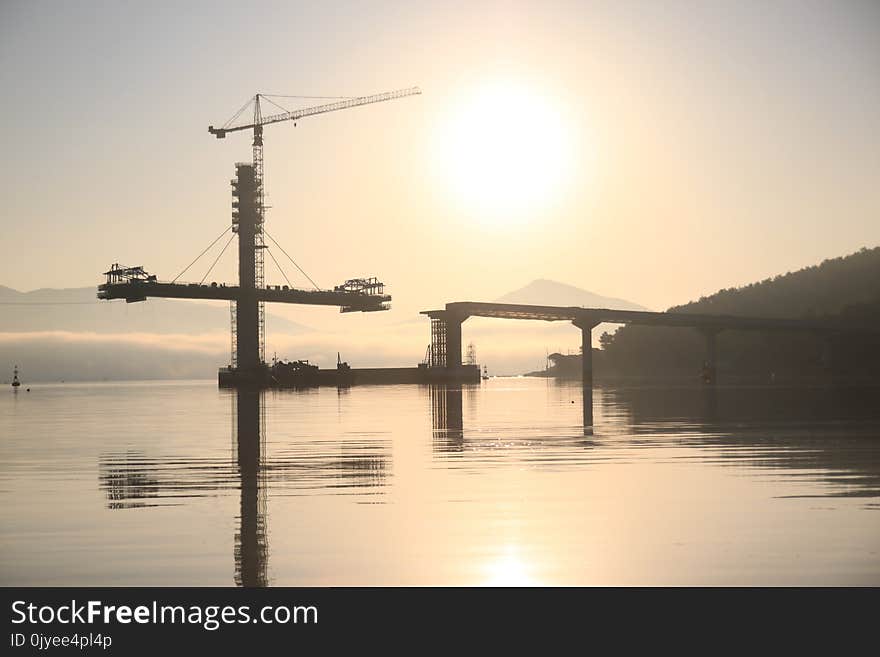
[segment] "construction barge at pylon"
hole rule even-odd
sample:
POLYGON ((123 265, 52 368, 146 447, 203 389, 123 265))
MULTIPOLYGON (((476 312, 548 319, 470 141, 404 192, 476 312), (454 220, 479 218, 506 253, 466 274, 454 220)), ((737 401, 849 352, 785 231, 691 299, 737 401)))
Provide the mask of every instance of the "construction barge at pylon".
POLYGON ((264 388, 301 388, 323 386, 343 387, 352 385, 383 384, 480 383, 480 366, 464 364, 454 372, 440 367, 431 367, 424 363, 410 367, 352 368, 346 363, 338 363, 335 369, 323 369, 306 361, 278 361, 252 372, 246 377, 239 371, 230 367, 219 368, 218 377, 219 387, 237 387, 250 386, 264 388))

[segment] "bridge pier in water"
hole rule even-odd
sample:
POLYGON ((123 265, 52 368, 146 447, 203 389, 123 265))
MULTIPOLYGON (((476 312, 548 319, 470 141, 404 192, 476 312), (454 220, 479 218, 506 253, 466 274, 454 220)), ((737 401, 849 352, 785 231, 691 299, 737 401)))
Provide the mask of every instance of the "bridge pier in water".
POLYGON ((438 310, 425 313, 431 318, 431 342, 424 382, 440 383, 444 382, 475 383, 480 381, 480 371, 478 365, 462 364, 462 323, 468 319, 469 315, 447 310, 438 310))
POLYGON ((592 331, 600 322, 588 317, 573 320, 572 324, 581 330, 582 370, 583 412, 585 430, 593 425, 593 370, 592 347, 592 331))
POLYGON ((260 216, 257 206, 257 182, 253 166, 249 164, 237 164, 236 169, 236 177, 232 182, 236 209, 233 213, 233 225, 238 234, 238 249, 239 293, 236 302, 236 358, 233 364, 242 378, 256 380, 262 366, 259 347, 259 303, 256 296, 255 277, 256 264, 255 251, 257 247, 255 234, 262 228, 259 224, 260 216))
POLYGON ((704 335, 706 342, 705 358, 703 368, 702 377, 704 384, 714 386, 717 381, 717 335, 723 329, 716 327, 703 327, 698 330, 704 335))
POLYGON ((455 313, 447 312, 445 317, 446 327, 446 367, 454 377, 459 374, 462 367, 462 325, 466 318, 455 313))

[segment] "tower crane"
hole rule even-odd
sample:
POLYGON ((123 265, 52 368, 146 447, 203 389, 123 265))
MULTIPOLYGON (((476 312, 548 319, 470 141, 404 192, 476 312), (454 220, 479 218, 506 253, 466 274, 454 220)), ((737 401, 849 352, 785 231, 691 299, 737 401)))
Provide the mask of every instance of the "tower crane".
MULTIPOLYGON (((249 130, 253 132, 252 150, 254 175, 256 186, 256 204, 255 249, 254 286, 259 289, 264 287, 264 261, 263 252, 265 248, 263 227, 265 210, 263 186, 263 132, 264 126, 285 121, 293 121, 315 115, 422 94, 418 86, 374 95, 339 99, 334 102, 296 110, 289 111, 274 102, 269 94, 255 94, 223 127, 208 126, 208 132, 219 139, 224 139, 228 133, 249 130), (263 100, 285 111, 264 116, 262 112, 262 104, 263 100), (253 120, 249 123, 235 123, 245 110, 253 104, 253 120)), ((259 354, 261 362, 265 362, 265 311, 264 302, 260 300, 258 309, 259 321, 259 354)), ((231 301, 231 310, 233 345, 235 344, 236 326, 236 301, 231 301)), ((233 346, 233 366, 235 363, 235 350, 233 346)), ((237 229, 233 218, 233 232, 237 229)))

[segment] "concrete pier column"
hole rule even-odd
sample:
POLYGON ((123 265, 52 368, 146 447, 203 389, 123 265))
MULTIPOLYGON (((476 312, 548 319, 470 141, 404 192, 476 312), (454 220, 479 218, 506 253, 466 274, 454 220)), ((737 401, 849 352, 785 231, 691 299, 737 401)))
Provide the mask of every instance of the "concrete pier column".
POLYGON ((584 386, 592 387, 593 383, 592 335, 592 327, 581 327, 581 331, 582 343, 581 347, 582 351, 582 381, 584 386))
POLYGON ((721 329, 713 327, 704 327, 699 329, 703 334, 706 340, 706 349, 705 358, 702 371, 702 378, 705 385, 715 385, 717 381, 717 336, 721 329))
POLYGON ((236 167, 236 177, 233 181, 233 195, 237 209, 233 213, 234 226, 238 236, 239 258, 239 294, 236 300, 236 345, 238 369, 243 373, 254 375, 260 367, 259 338, 259 311, 255 288, 255 236, 257 227, 258 213, 256 205, 257 191, 257 183, 252 165, 239 163, 236 167))
POLYGON ((582 368, 583 412, 585 430, 593 425, 593 370, 592 347, 592 329, 600 323, 589 317, 574 319, 573 324, 581 330, 582 368))
POLYGON ((462 361, 462 323, 467 318, 456 313, 446 312, 446 365, 449 370, 457 371, 461 369, 462 361))

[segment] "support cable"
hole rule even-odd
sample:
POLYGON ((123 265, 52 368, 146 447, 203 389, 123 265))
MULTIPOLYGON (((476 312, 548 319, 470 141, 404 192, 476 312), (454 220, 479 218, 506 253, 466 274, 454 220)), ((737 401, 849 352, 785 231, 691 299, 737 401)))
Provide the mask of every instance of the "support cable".
POLYGON ((233 234, 226 243, 221 251, 199 283, 200 286, 208 276, 234 238, 236 236, 233 234))
POLYGON ((284 249, 264 228, 263 230, 264 234, 270 238, 270 239, 294 265, 311 283, 315 288, 316 290, 320 290, 319 286, 312 279, 292 258, 284 249))
POLYGON ((264 97, 270 96, 277 98, 307 99, 339 100, 350 100, 356 98, 351 96, 321 96, 299 95, 271 94, 259 94, 264 97))
POLYGON ((291 113, 291 110, 273 101, 269 97, 263 96, 266 101, 270 103, 276 107, 289 114, 291 113))
POLYGON ((274 255, 268 247, 266 247, 266 250, 269 254, 278 269, 284 278, 287 282, 289 287, 292 288, 294 287, 284 271, 278 262, 274 255))
POLYGON ((254 97, 251 97, 223 126, 224 129, 229 127, 244 111, 244 110, 254 102, 254 97))
POLYGON ((230 225, 205 249, 182 271, 171 281, 172 284, 176 282, 181 276, 221 239, 226 233, 232 229, 232 226, 230 225))
POLYGON ((272 100, 272 98, 306 99, 335 100, 352 100, 358 97, 344 96, 302 96, 273 94, 259 94, 262 98, 288 113, 292 113, 289 109, 272 100))
MULTIPOLYGON (((314 96, 294 95, 272 94, 259 94, 261 97, 287 113, 292 113, 288 109, 271 100, 270 96, 274 98, 306 99, 327 100, 351 100, 357 97, 345 96, 314 96)), ((226 129, 230 128, 246 109, 254 103, 255 97, 251 97, 221 128, 226 129)))

